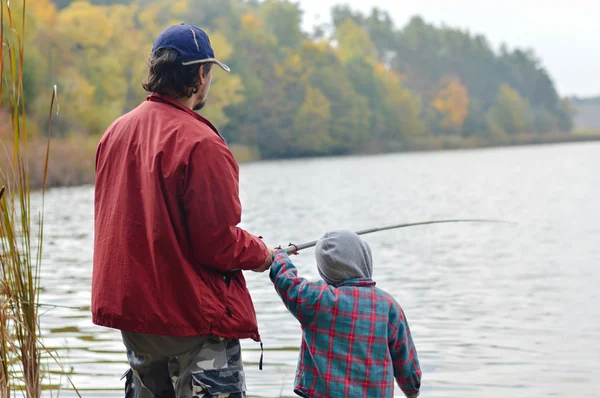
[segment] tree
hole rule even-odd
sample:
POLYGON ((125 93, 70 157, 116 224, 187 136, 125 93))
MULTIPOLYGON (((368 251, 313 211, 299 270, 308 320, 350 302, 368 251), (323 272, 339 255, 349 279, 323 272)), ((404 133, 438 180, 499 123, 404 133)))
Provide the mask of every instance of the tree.
POLYGON ((559 131, 559 119, 546 109, 542 107, 538 107, 533 110, 534 114, 533 115, 533 130, 538 133, 555 132, 559 131))
POLYGON ((343 64, 358 59, 368 62, 373 62, 376 58, 376 53, 375 48, 369 37, 368 33, 351 19, 347 19, 343 24, 336 29, 335 35, 338 45, 338 55, 343 64))
POLYGON ((84 118, 77 118, 77 128, 94 133, 99 133, 105 130, 111 122, 123 113, 130 110, 139 103, 144 94, 139 87, 146 73, 146 61, 150 51, 150 46, 140 47, 139 42, 145 42, 146 31, 138 28, 138 17, 147 15, 150 11, 140 14, 136 5, 96 6, 84 1, 77 1, 60 11, 56 24, 56 38, 58 55, 61 59, 61 66, 57 72, 60 81, 64 81, 68 89, 63 96, 69 102, 74 101, 68 95, 76 95, 76 90, 72 85, 84 82, 93 88, 93 107, 86 112, 88 116, 84 118), (75 80, 70 77, 74 70, 78 70, 78 76, 75 80))
MULTIPOLYGON (((301 27, 302 12, 297 2, 290 0, 122 0, 37 0, 28 7, 26 15, 26 66, 23 72, 24 95, 37 101, 27 102, 29 113, 42 128, 45 117, 42 111, 50 98, 38 88, 57 85, 62 107, 58 117, 53 118, 60 132, 100 134, 116 118, 139 104, 146 95, 141 85, 147 74, 147 61, 153 41, 167 26, 181 22, 197 25, 209 33, 217 57, 231 65, 232 73, 227 74, 215 69, 207 107, 200 112, 217 125, 229 142, 250 146, 265 157, 349 153, 360 150, 366 144, 376 146, 402 144, 423 135, 444 133, 479 137, 484 141, 508 134, 530 132, 571 131, 574 114, 567 101, 560 98, 549 74, 533 51, 503 46, 496 52, 485 38, 462 29, 434 25, 415 15, 404 27, 395 26, 388 12, 375 8, 365 14, 346 6, 336 6, 332 12, 333 24, 316 30, 314 35, 303 34, 301 27)), ((21 17, 14 18, 16 28, 20 30, 21 17)), ((13 5, 13 15, 20 15, 18 5, 13 5)))
POLYGON ((295 107, 286 95, 284 84, 281 79, 281 72, 278 73, 279 57, 277 38, 271 33, 264 29, 264 21, 255 13, 248 13, 241 16, 240 21, 240 29, 234 37, 236 51, 232 54, 230 67, 235 71, 239 71, 243 85, 243 94, 245 101, 227 108, 226 115, 230 121, 227 127, 227 132, 231 135, 233 142, 239 142, 247 145, 259 147, 261 154, 268 157, 283 157, 287 152, 291 138, 290 125, 292 127, 295 107))
POLYGON ((286 0, 267 0, 263 6, 264 19, 269 30, 277 39, 279 45, 287 48, 296 49, 304 39, 304 35, 301 30, 302 13, 298 4, 290 2, 286 0))
MULTIPOLYGON (((227 73, 214 66, 212 83, 207 107, 200 112, 214 124, 219 127, 223 127, 230 121, 226 113, 226 108, 243 103, 244 101, 242 81, 240 75, 233 73, 227 73)), ((218 33, 213 34, 209 33, 211 39, 211 43, 216 55, 221 61, 226 62, 229 60, 233 52, 232 46, 224 36, 218 33)))
POLYGON ((310 84, 320 89, 331 103, 331 123, 330 134, 333 140, 332 153, 347 153, 356 149, 370 137, 371 115, 368 99, 356 93, 345 74, 342 65, 338 63, 323 67, 315 68, 310 77, 310 84))
POLYGON ((435 109, 442 114, 442 119, 440 123, 441 128, 446 132, 456 134, 462 131, 463 125, 468 113, 469 100, 468 91, 461 83, 459 79, 449 79, 443 83, 443 87, 439 92, 432 104, 435 109))
POLYGON ((349 20, 353 21, 356 25, 364 25, 365 21, 364 16, 359 12, 353 12, 351 8, 347 5, 337 5, 332 8, 332 20, 335 28, 337 29, 349 20))
POLYGON ((386 141, 405 141, 424 134, 425 130, 424 124, 420 117, 421 109, 421 102, 419 97, 410 92, 403 84, 402 79, 399 75, 392 71, 387 70, 381 63, 377 67, 380 89, 383 97, 382 106, 382 118, 385 133, 382 138, 386 141))
POLYGON ((469 107, 467 116, 464 122, 462 134, 465 137, 471 137, 478 136, 485 137, 489 131, 489 125, 486 113, 483 108, 481 100, 475 99, 471 99, 469 102, 469 107))
POLYGON ((518 92, 508 85, 505 84, 500 87, 494 106, 488 112, 488 119, 491 125, 507 134, 514 134, 526 132, 531 129, 531 115, 530 106, 528 102, 520 96, 518 92))
POLYGON ((294 134, 294 141, 293 150, 299 154, 323 154, 329 151, 332 144, 332 140, 329 134, 330 122, 331 119, 330 102, 318 88, 308 86, 306 90, 306 98, 295 117, 293 126, 294 134))
POLYGON ((383 86, 381 85, 375 69, 376 65, 373 61, 369 62, 361 58, 355 58, 347 61, 344 67, 345 72, 355 91, 368 100, 371 114, 370 138, 378 138, 385 133, 386 128, 383 114, 386 100, 383 86))

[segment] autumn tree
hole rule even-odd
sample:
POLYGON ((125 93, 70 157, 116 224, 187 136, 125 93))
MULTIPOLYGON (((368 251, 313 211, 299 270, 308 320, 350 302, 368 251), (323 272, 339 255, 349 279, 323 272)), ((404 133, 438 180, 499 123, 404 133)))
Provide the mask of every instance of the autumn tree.
POLYGON ((372 142, 387 147, 408 142, 422 136, 444 133, 485 139, 506 134, 564 132, 572 129, 573 112, 567 100, 561 99, 548 72, 532 51, 502 47, 497 52, 483 36, 460 29, 436 26, 419 17, 414 17, 403 27, 396 26, 387 12, 376 8, 367 13, 358 12, 347 6, 336 6, 332 12, 332 26, 322 26, 312 36, 303 32, 301 24, 302 13, 297 2, 289 0, 172 0, 37 0, 28 6, 24 80, 24 94, 37 100, 26 102, 32 117, 43 127, 45 116, 43 110, 49 99, 41 88, 58 84, 61 109, 55 121, 58 133, 99 134, 118 116, 138 105, 147 95, 141 85, 147 74, 147 62, 153 40, 168 25, 184 22, 200 26, 209 33, 217 57, 231 65, 232 73, 215 72, 207 106, 200 112, 215 123, 229 142, 246 145, 269 158, 303 155, 353 153, 372 142))
POLYGON ((373 62, 376 58, 376 50, 367 32, 363 29, 351 19, 347 19, 343 24, 336 29, 335 35, 338 45, 338 55, 341 61, 345 63, 358 59, 364 60, 367 62, 373 62))
POLYGON ((432 103, 433 107, 441 114, 440 126, 444 132, 448 133, 457 134, 461 133, 465 120, 468 114, 469 102, 468 89, 461 84, 459 79, 448 79, 442 83, 442 88, 438 93, 432 103))
MULTIPOLYGON (((344 68, 337 56, 328 57, 331 62, 325 65, 313 65, 313 69, 309 80, 312 86, 319 88, 331 103, 331 125, 330 134, 333 141, 332 152, 337 153, 347 153, 360 147, 370 136, 371 120, 372 114, 369 105, 369 100, 355 91, 350 81, 344 72, 344 68)), ((327 48, 326 53, 333 50, 327 48)))
POLYGON ((402 78, 396 73, 389 70, 380 64, 377 68, 377 72, 381 91, 383 98, 381 111, 385 134, 382 138, 385 141, 408 141, 416 137, 422 136, 425 132, 425 126, 421 116, 421 101, 419 97, 414 94, 404 86, 402 78))
POLYGON ((526 132, 531 129, 531 116, 529 103, 519 95, 517 91, 505 83, 500 88, 494 104, 488 112, 488 120, 492 129, 498 129, 507 134, 516 134, 526 132))
POLYGON ((295 117, 293 126, 294 136, 293 150, 299 154, 321 154, 328 153, 333 142, 329 133, 331 116, 330 102, 319 89, 310 86, 306 88, 305 101, 299 109, 295 117))
POLYGON ((73 125, 82 132, 98 133, 102 131, 126 109, 132 62, 137 59, 127 53, 133 48, 139 53, 135 41, 135 33, 134 6, 96 6, 84 1, 76 1, 60 12, 57 19, 56 29, 60 51, 58 55, 62 60, 57 79, 61 88, 65 102, 86 108, 83 112, 76 107, 65 109, 61 114, 62 119, 68 119, 79 122, 73 125), (133 34, 132 41, 122 39, 133 34), (77 114, 86 115, 78 118, 77 114))
MULTIPOLYGON (((229 121, 226 111, 227 108, 244 102, 243 87, 241 76, 235 71, 227 73, 217 68, 212 75, 213 78, 207 105, 200 113, 208 118, 214 124, 219 127, 226 126, 229 121)), ((228 62, 232 57, 233 49, 227 38, 219 33, 209 33, 211 43, 216 54, 219 59, 224 62, 228 62)))

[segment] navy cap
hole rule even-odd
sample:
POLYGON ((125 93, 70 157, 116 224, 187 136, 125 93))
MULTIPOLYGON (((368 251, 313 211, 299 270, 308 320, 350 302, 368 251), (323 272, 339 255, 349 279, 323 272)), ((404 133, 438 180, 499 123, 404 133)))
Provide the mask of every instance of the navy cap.
POLYGON ((152 50, 153 55, 158 50, 167 48, 175 50, 179 53, 179 57, 183 65, 190 65, 210 62, 218 65, 225 71, 230 72, 230 68, 227 65, 216 59, 208 35, 202 30, 194 26, 182 23, 182 24, 169 27, 160 34, 154 43, 152 50))

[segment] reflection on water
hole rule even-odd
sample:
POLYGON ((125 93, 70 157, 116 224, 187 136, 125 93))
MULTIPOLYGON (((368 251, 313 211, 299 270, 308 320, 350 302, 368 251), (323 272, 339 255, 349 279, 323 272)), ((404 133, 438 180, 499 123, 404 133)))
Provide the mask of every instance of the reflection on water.
MULTIPOLYGON (((586 144, 453 152, 268 162, 245 165, 241 168, 241 187, 244 210, 243 226, 275 245, 308 241, 333 228, 361 229, 394 223, 458 217, 489 217, 519 221, 519 226, 488 224, 447 224, 383 232, 365 237, 373 248, 377 285, 393 293, 407 313, 424 372, 422 397, 486 397, 597 396, 600 385, 599 307, 600 261, 600 169, 598 144, 586 144)), ((120 377, 127 367, 119 332, 92 325, 89 311, 93 230, 93 188, 52 189, 47 198, 46 241, 42 299, 43 303, 77 308, 45 307, 42 323, 47 345, 58 350, 66 370, 74 372, 72 379, 84 397, 123 397, 120 377)), ((280 302, 265 274, 249 274, 248 284, 256 304, 261 334, 265 345, 265 371, 258 371, 259 346, 250 340, 242 342, 250 394, 263 397, 293 396, 292 386, 300 337, 299 327, 280 302)), ((294 258, 302 273, 309 278, 318 278, 310 250, 294 258)), ((49 382, 68 385, 55 374, 49 382)), ((63 391, 60 396, 71 397, 71 392, 63 391)))

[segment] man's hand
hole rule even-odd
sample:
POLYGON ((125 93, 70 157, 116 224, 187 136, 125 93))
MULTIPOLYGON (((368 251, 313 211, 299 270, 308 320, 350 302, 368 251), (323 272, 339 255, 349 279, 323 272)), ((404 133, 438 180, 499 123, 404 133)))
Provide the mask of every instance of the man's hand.
POLYGON ((272 263, 275 250, 270 248, 268 248, 268 254, 263 265, 262 265, 258 268, 251 270, 254 272, 262 273, 263 272, 268 271, 272 263))

